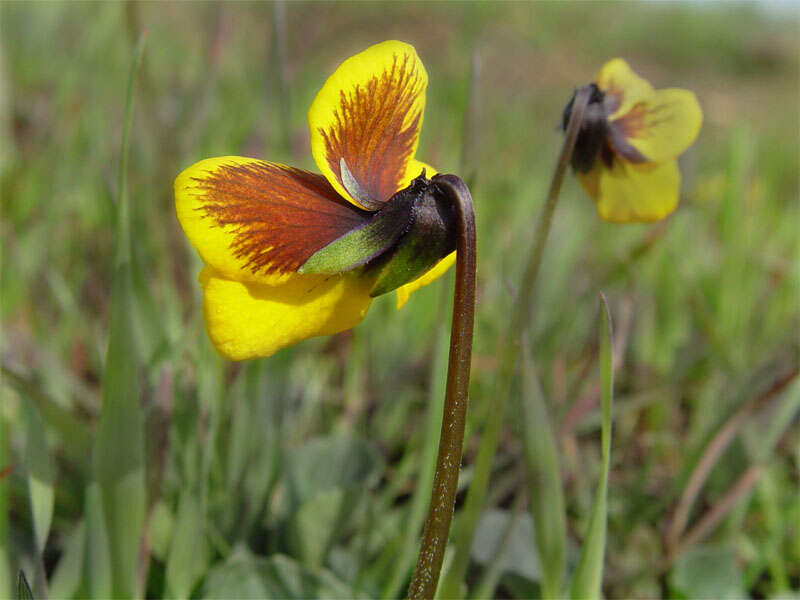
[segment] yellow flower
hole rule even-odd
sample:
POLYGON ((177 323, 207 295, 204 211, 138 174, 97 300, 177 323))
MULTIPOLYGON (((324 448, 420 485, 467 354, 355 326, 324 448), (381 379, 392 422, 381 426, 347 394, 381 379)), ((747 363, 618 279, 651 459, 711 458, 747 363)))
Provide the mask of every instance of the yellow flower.
POLYGON ((449 209, 436 203, 434 169, 414 158, 424 111, 427 74, 412 45, 386 40, 344 61, 324 84, 311 106, 308 115, 313 158, 323 175, 257 159, 232 156, 204 159, 179 174, 174 183, 176 210, 181 227, 206 264, 199 277, 203 290, 203 306, 207 333, 218 352, 232 361, 268 356, 282 348, 313 336, 333 334, 354 327, 362 320, 374 296, 397 289, 399 309, 413 291, 433 281, 453 263, 455 245, 449 209))
MULTIPOLYGON (((596 77, 572 158, 573 169, 587 194, 595 201, 599 217, 614 222, 646 222, 658 220, 670 214, 678 204, 680 177, 676 158, 694 142, 701 127, 702 113, 696 97, 691 91, 680 89, 654 90, 648 82, 635 74, 623 59, 613 59, 602 67, 596 77)), ((569 117, 572 105, 572 101, 564 111, 564 128, 569 117)))

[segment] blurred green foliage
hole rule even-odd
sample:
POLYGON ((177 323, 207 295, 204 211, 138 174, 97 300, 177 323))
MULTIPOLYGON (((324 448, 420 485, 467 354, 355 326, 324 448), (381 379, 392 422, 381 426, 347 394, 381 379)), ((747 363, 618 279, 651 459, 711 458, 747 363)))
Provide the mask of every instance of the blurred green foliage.
MULTIPOLYGON (((14 593, 20 567, 39 598, 48 584, 53 597, 106 597, 113 590, 107 522, 90 455, 101 415, 111 300, 121 139, 131 55, 142 28, 149 39, 137 80, 127 180, 132 238, 131 315, 145 433, 146 517, 138 584, 148 597, 370 597, 401 594, 414 560, 407 547, 419 523, 432 455, 430 437, 440 416, 428 406, 441 397, 443 344, 448 334, 449 277, 419 292, 398 312, 391 297, 380 298, 355 332, 305 342, 265 360, 233 365, 217 357, 206 339, 195 278, 201 265, 173 217, 172 180, 181 169, 203 157, 228 154, 259 156, 312 169, 305 114, 318 88, 341 60, 377 41, 394 37, 414 44, 431 76, 419 157, 444 172, 459 172, 462 161, 478 160, 473 188, 479 225, 479 301, 463 485, 469 484, 478 431, 493 405, 487 394, 511 300, 560 142, 559 121, 563 104, 607 59, 620 55, 657 87, 690 87, 699 96, 706 120, 696 145, 682 158, 683 192, 679 210, 663 224, 626 226, 601 223, 574 179, 565 186, 544 259, 529 344, 560 452, 567 530, 566 571, 574 571, 601 472, 597 291, 606 291, 615 324, 614 432, 608 489, 608 530, 603 593, 608 597, 776 596, 800 589, 799 433, 796 407, 800 309, 798 166, 799 15, 795 8, 712 4, 518 3, 498 4, 420 3, 287 4, 285 64, 281 65, 274 6, 265 4, 1 4, 0 9, 0 300, 2 372, 0 431, 0 478, 0 597, 14 593), (714 459, 678 536, 666 535, 692 473, 731 422, 734 434, 714 459), (480 100, 480 119, 463 150, 465 111, 480 100), (479 85, 469 86, 472 49, 480 56, 479 85)), ((520 598, 538 594, 536 544, 516 538, 533 529, 529 515, 513 515, 514 499, 527 493, 517 404, 511 403, 466 589, 520 598), (526 525, 513 530, 514 559, 491 560, 510 518, 526 525)))

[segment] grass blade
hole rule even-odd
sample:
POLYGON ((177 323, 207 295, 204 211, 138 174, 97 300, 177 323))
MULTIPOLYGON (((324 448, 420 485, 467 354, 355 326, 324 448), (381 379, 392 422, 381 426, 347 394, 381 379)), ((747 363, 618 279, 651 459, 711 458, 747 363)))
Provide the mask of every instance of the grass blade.
POLYGON ((585 538, 579 562, 573 577, 570 592, 570 598, 583 599, 600 597, 603 569, 607 520, 607 498, 611 443, 611 417, 613 398, 612 331, 611 319, 605 295, 601 294, 603 324, 600 345, 601 396, 602 416, 602 471, 592 510, 587 534, 585 538))
POLYGON ((565 571, 566 543, 566 524, 563 491, 558 458, 558 450, 553 428, 527 341, 523 339, 523 391, 520 403, 521 430, 527 470, 527 481, 530 497, 530 508, 535 528, 535 542, 542 569, 541 585, 543 598, 558 598, 565 571))
POLYGON ((36 550, 39 555, 43 552, 48 536, 53 515, 54 497, 54 469, 46 444, 44 426, 38 413, 31 405, 25 403, 26 429, 26 445, 25 458, 29 495, 33 521, 36 546, 36 550))
POLYGON ((112 590, 115 598, 137 597, 137 580, 140 542, 144 520, 146 496, 143 411, 140 405, 139 368, 133 324, 134 305, 132 292, 130 211, 126 190, 128 143, 131 121, 135 77, 145 41, 142 35, 134 51, 128 86, 120 163, 116 231, 115 265, 112 283, 108 347, 103 384, 104 389, 103 406, 94 447, 94 470, 100 489, 107 530, 112 574, 112 590))
POLYGON ((93 482, 87 486, 85 500, 86 530, 86 558, 85 562, 87 586, 89 597, 101 599, 112 597, 112 579, 108 536, 102 503, 99 483, 93 482))
MULTIPOLYGON (((432 486, 436 462, 437 442, 436 434, 441 427, 449 340, 446 329, 442 327, 438 332, 429 391, 425 441, 422 451, 421 465, 412 501, 401 549, 390 580, 384 588, 381 597, 385 600, 396 598, 414 564, 416 548, 420 530, 423 524, 432 486)), ((440 321, 446 323, 446 318, 440 321)))
POLYGON ((84 569, 84 561, 86 550, 86 526, 85 521, 81 520, 67 539, 64 550, 58 562, 51 578, 49 591, 52 598, 73 598, 79 590, 84 569))
POLYGON ((24 573, 21 569, 18 574, 17 596, 18 600, 33 600, 33 595, 30 586, 24 573))

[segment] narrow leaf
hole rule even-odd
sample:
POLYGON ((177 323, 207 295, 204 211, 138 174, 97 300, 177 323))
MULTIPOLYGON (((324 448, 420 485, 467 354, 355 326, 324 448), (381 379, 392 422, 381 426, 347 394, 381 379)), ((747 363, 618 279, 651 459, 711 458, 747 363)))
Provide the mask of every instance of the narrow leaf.
POLYGON ((145 38, 141 37, 134 51, 128 86, 120 164, 119 187, 117 209, 115 265, 112 283, 108 348, 103 382, 104 388, 103 408, 94 445, 94 470, 100 488, 108 535, 114 597, 122 598, 136 596, 140 541, 144 522, 146 491, 144 468, 144 416, 140 405, 139 378, 139 358, 136 351, 136 340, 133 328, 133 314, 134 310, 131 269, 131 233, 130 214, 126 190, 126 168, 135 76, 142 53, 145 38))
POLYGON ((50 581, 49 592, 51 597, 65 599, 74 597, 78 591, 80 586, 83 570, 84 557, 86 552, 86 526, 85 521, 81 520, 68 537, 64 551, 61 556, 50 581))
POLYGON ((563 493, 558 456, 558 449, 553 429, 527 340, 523 340, 523 392, 520 401, 521 430, 526 462, 531 514, 535 527, 535 540, 542 571, 541 585, 543 599, 560 597, 560 590, 565 570, 566 542, 566 523, 563 493))
POLYGON ((86 530, 86 576, 89 597, 100 599, 112 597, 112 580, 108 536, 102 503, 99 483, 93 482, 87 486, 85 500, 86 530))
POLYGON ((18 600, 33 600, 33 595, 30 586, 24 573, 22 570, 19 570, 18 576, 17 595, 18 600))
POLYGON ((579 562, 573 577, 569 597, 579 599, 594 599, 600 597, 603 571, 607 519, 607 496, 611 443, 611 415, 613 399, 613 371, 611 347, 612 333, 611 319, 605 296, 601 294, 603 324, 600 343, 601 398, 602 414, 602 468, 601 479, 595 497, 587 534, 584 541, 579 562))
POLYGON ((54 468, 46 444, 44 426, 38 413, 32 405, 25 403, 26 429, 26 448, 25 457, 30 504, 32 513, 36 546, 36 550, 39 555, 43 552, 48 536, 53 515, 54 495, 54 468))
POLYGON ((166 567, 166 593, 169 598, 187 598, 191 592, 196 582, 205 571, 208 559, 208 554, 204 530, 205 516, 197 495, 190 491, 185 491, 181 498, 176 522, 173 531, 166 567))

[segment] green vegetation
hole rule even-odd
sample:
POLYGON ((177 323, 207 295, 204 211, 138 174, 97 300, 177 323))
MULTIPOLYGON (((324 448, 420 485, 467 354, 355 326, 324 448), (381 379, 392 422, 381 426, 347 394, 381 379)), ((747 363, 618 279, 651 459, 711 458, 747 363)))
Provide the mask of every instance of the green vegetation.
POLYGON ((800 592, 800 214, 799 191, 800 13, 788 6, 775 13, 742 4, 491 3, 287 4, 286 12, 267 4, 1 4, 0 9, 0 352, 0 598, 30 589, 34 597, 401 597, 410 578, 429 495, 443 398, 452 275, 416 293, 400 312, 392 295, 379 298, 355 331, 305 342, 267 359, 232 365, 217 356, 205 336, 197 277, 201 263, 173 216, 172 181, 179 171, 201 158, 229 154, 258 156, 315 170, 308 147, 306 111, 322 82, 341 60, 377 41, 394 37, 414 44, 431 77, 418 158, 469 180, 478 219, 478 305, 462 489, 470 485, 481 431, 491 415, 499 348, 561 140, 561 112, 576 86, 586 83, 607 59, 621 55, 657 88, 682 87, 696 91, 706 116, 699 139, 681 161, 684 184, 679 210, 661 224, 620 226, 601 222, 574 177, 567 178, 544 255, 519 379, 515 384, 462 589, 464 597, 529 597, 591 593, 601 575, 603 597, 784 597, 800 592), (598 307, 598 291, 607 298, 615 333, 610 340, 598 307), (147 40, 130 95, 128 84, 142 29, 147 40), (610 431, 604 412, 614 417, 610 456, 603 451, 610 431), (606 519, 604 571, 596 571, 606 519))

